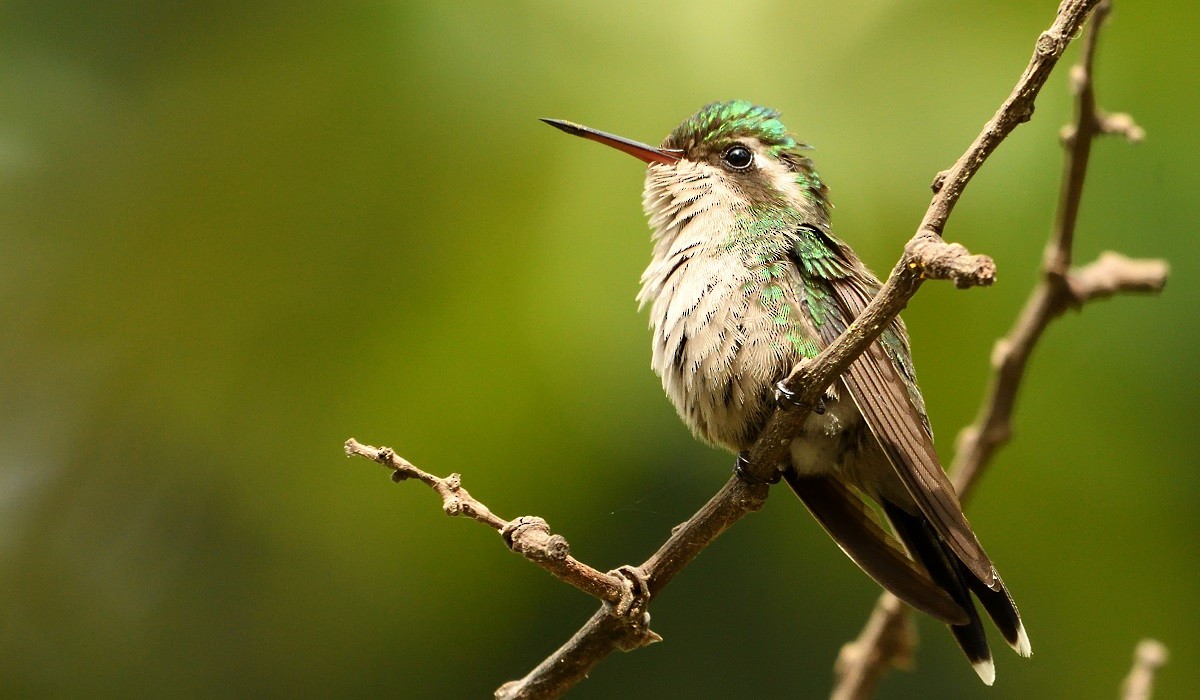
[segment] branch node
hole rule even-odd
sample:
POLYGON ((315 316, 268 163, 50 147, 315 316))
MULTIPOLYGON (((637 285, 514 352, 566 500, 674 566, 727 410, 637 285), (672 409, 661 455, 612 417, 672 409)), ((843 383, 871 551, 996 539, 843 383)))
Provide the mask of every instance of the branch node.
POLYGON ((951 280, 960 289, 978 286, 990 286, 995 280, 996 268, 991 258, 985 255, 972 255, 962 244, 945 242, 935 232, 925 229, 906 245, 904 263, 910 269, 919 269, 921 278, 930 279, 951 280))
POLYGON ((1059 139, 1060 143, 1064 148, 1069 149, 1073 146, 1077 131, 1075 123, 1063 125, 1059 132, 1059 139))
POLYGON ((570 548, 566 538, 560 535, 551 533, 548 523, 542 518, 535 516, 522 516, 504 525, 500 534, 510 549, 530 559, 540 561, 563 561, 570 555, 570 548))
POLYGON ((979 430, 977 426, 973 424, 964 427, 959 431, 955 439, 955 454, 964 452, 967 446, 978 441, 979 437, 979 430))
POLYGON ((1076 96, 1081 94, 1088 83, 1089 72, 1082 64, 1075 64, 1069 69, 1068 76, 1068 88, 1071 95, 1076 96))
POLYGON ((1166 664, 1169 659, 1169 654, 1166 646, 1154 639, 1142 639, 1135 650, 1133 667, 1122 685, 1122 700, 1150 700, 1152 694, 1154 677, 1159 668, 1166 664))
POLYGON ((1018 123, 1021 124, 1029 122, 1032 118, 1035 112, 1036 107, 1034 103, 1031 102, 1019 108, 1014 110, 1014 114, 1018 123))
POLYGON ((648 577, 640 567, 625 565, 608 573, 621 581, 622 591, 620 600, 614 604, 609 604, 610 614, 620 619, 630 632, 618 640, 618 647, 623 651, 631 651, 661 641, 662 637, 649 629, 650 617, 647 607, 651 596, 648 577))
POLYGON ((943 170, 936 175, 930 186, 931 189, 935 194, 940 192, 949 174, 949 170, 943 170))
POLYGON ((559 561, 565 560, 570 554, 570 547, 568 542, 562 535, 552 534, 549 539, 546 545, 546 550, 548 558, 552 560, 559 561))
POLYGON ((1012 351, 1012 342, 1008 337, 997 339, 994 345, 990 358, 990 365, 995 370, 1000 369, 1007 361, 1012 351))
POLYGON ((1117 135, 1122 137, 1130 143, 1136 144, 1142 142, 1146 136, 1145 130, 1137 124, 1132 116, 1126 113, 1114 113, 1108 114, 1100 113, 1096 115, 1098 132, 1107 135, 1117 135))
POLYGON ((1166 646, 1154 639, 1143 639, 1137 646, 1135 652, 1135 658, 1143 665, 1157 669, 1165 665, 1169 660, 1169 652, 1166 646))
POLYGON ((620 601, 613 606, 613 613, 619 617, 626 618, 637 617, 645 608, 649 600, 649 584, 646 575, 640 568, 628 565, 624 565, 607 573, 620 579, 622 586, 622 593, 620 601))
POLYGON ((1037 40, 1035 46, 1035 50, 1036 54, 1044 59, 1061 53, 1064 43, 1060 35, 1048 29, 1040 35, 1037 40))
POLYGON ((1010 421, 998 421, 989 426, 988 428, 980 437, 988 443, 994 445, 1000 445, 1008 442, 1013 438, 1014 430, 1010 421))

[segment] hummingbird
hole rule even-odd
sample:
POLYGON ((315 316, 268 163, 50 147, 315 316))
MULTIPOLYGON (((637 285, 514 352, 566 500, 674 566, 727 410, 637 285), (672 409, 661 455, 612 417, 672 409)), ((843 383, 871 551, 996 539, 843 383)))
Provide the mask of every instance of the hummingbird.
MULTIPOLYGON (((642 276, 638 303, 651 309, 652 366, 680 417, 701 440, 740 455, 735 470, 745 479, 745 458, 778 401, 788 399, 778 384, 800 360, 814 357, 860 314, 882 284, 850 247, 831 232, 829 192, 806 153, 810 148, 784 126, 777 111, 736 99, 707 105, 673 129, 659 148, 563 120, 542 120, 565 132, 615 148, 647 163, 642 203, 652 231, 652 259, 642 276)), ((828 390, 790 445, 790 463, 780 465, 780 475, 837 544, 867 575, 906 603, 946 624, 984 684, 994 683, 994 664, 973 594, 1011 647, 1023 657, 1032 654, 1029 640, 1011 595, 976 537, 934 449, 932 428, 917 383, 906 326, 898 316, 828 390)))

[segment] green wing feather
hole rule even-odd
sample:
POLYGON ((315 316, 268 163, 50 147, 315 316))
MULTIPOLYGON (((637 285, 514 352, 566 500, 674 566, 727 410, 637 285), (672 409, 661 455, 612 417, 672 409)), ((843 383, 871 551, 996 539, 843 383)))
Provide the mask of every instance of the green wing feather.
MULTIPOLYGON (((847 307, 838 302, 836 290, 828 283, 835 280, 852 281, 868 300, 877 294, 882 285, 874 276, 869 273, 849 247, 831 235, 814 227, 805 226, 799 229, 794 248, 794 261, 801 270, 805 279, 805 295, 813 321, 827 342, 841 333, 857 313, 846 319, 847 307), (836 328, 837 332, 829 335, 826 328, 836 328), (856 274, 855 265, 862 270, 856 274)), ((915 368, 912 361, 908 335, 903 320, 898 317, 881 333, 878 341, 905 385, 909 399, 931 439, 933 435, 925 404, 917 383, 915 368)))

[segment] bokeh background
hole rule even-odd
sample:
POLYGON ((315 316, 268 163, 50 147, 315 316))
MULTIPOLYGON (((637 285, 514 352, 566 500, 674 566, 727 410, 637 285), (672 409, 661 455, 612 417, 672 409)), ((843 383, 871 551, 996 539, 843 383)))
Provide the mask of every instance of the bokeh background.
MULTIPOLYGON (((649 251, 638 162, 542 126, 537 117, 562 117, 654 142, 706 101, 740 97, 777 107, 814 152, 837 206, 834 226, 876 270, 888 270, 925 210, 932 176, 956 158, 1013 84, 1055 8, 1055 1, 987 2, 428 2, 3 2, 0 19, 0 696, 327 696, 480 697, 525 672, 570 635, 596 604, 507 551, 484 527, 447 518, 422 486, 392 484, 375 464, 341 456, 346 437, 389 446, 434 473, 462 472, 469 489, 502 515, 541 514, 595 567, 640 561, 727 478, 733 458, 693 441, 650 373, 647 322, 632 300, 649 251)), ((1023 662, 997 641, 998 683, 985 691, 940 626, 923 619, 917 669, 888 677, 883 697, 1112 698, 1141 636, 1159 637, 1174 654, 1160 678, 1161 698, 1190 696, 1200 687, 1198 299, 1198 4, 1119 1, 1097 60, 1100 101, 1135 114, 1150 136, 1137 147, 1113 139, 1096 145, 1079 230, 1080 261, 1108 248, 1171 260, 1173 277, 1162 298, 1117 298, 1056 322, 1037 351, 1021 398, 1015 442, 1000 455, 968 511, 1026 615, 1036 655, 1023 662)), ((785 491, 707 550, 651 609, 664 644, 607 660, 574 694, 578 697, 824 696, 839 646, 858 631, 878 592, 785 491)), ((1030 289, 1053 215, 1061 164, 1055 133, 1070 115, 1064 62, 1039 100, 1037 114, 990 160, 958 207, 947 235, 997 259, 999 284, 969 293, 928 284, 906 312, 923 386, 944 458, 981 399, 992 341, 1006 331, 1030 289)))

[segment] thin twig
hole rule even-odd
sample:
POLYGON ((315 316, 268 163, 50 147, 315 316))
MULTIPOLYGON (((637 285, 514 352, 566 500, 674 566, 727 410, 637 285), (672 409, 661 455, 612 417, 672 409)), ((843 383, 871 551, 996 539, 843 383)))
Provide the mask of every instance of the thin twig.
POLYGON ((1152 639, 1144 639, 1136 646, 1133 665, 1122 685, 1122 700, 1151 700, 1155 675, 1159 668, 1166 664, 1169 659, 1168 649, 1161 643, 1152 639))
POLYGON ((344 443, 347 456, 362 456, 377 462, 391 470, 393 481, 418 480, 433 489, 443 499, 443 511, 450 516, 464 515, 485 525, 499 533, 510 548, 565 582, 607 603, 618 605, 627 597, 628 583, 618 575, 602 573, 570 556, 568 542, 560 535, 552 534, 545 520, 532 516, 526 516, 510 521, 499 518, 461 486, 461 477, 457 473, 443 479, 421 470, 397 455, 389 447, 378 448, 362 444, 351 438, 344 443))
MULTIPOLYGON (((1159 260, 1132 260, 1117 253, 1105 252, 1094 262, 1081 268, 1071 268, 1073 239, 1092 139, 1099 134, 1116 133, 1138 142, 1145 133, 1125 114, 1118 125, 1105 123, 1116 115, 1103 115, 1095 104, 1092 69, 1099 30, 1111 6, 1107 0, 1099 3, 1085 40, 1079 63, 1072 68, 1071 83, 1077 97, 1074 123, 1064 128, 1065 164, 1060 201, 1052 239, 1043 262, 1043 275, 1007 337, 997 342, 992 357, 994 375, 976 422, 960 431, 950 477, 964 502, 996 451, 1012 437, 1011 419, 1027 361, 1048 324, 1069 309, 1122 292, 1160 292, 1167 277, 1167 264, 1159 260)), ((893 638, 906 628, 899 622, 908 616, 908 609, 889 593, 882 594, 860 636, 843 647, 837 667, 838 682, 830 696, 838 700, 854 700, 870 697, 881 678, 892 668, 911 663, 909 646, 893 638)))
MULTIPOLYGON (((1166 282, 1169 266, 1162 260, 1133 260, 1114 252, 1103 252, 1096 261, 1080 268, 1072 268, 1074 234, 1092 141, 1096 136, 1110 133, 1100 128, 1100 113, 1095 102, 1093 82, 1093 62, 1100 30, 1111 8, 1110 1, 1100 2, 1085 38, 1079 62, 1072 70, 1071 84, 1076 96, 1073 137, 1064 143, 1066 150, 1059 208, 1052 237, 1043 262, 1043 275, 1008 335, 997 342, 991 359, 995 372, 979 415, 974 424, 964 429, 958 437, 956 455, 950 470, 952 480, 962 496, 967 497, 996 450, 1008 441, 1012 434, 1011 421, 1017 395, 1028 359, 1048 324, 1071 308, 1079 308, 1086 302, 1106 298, 1118 292, 1161 292, 1166 282)), ((1141 129, 1134 124, 1132 129, 1113 133, 1143 137, 1141 129)))

